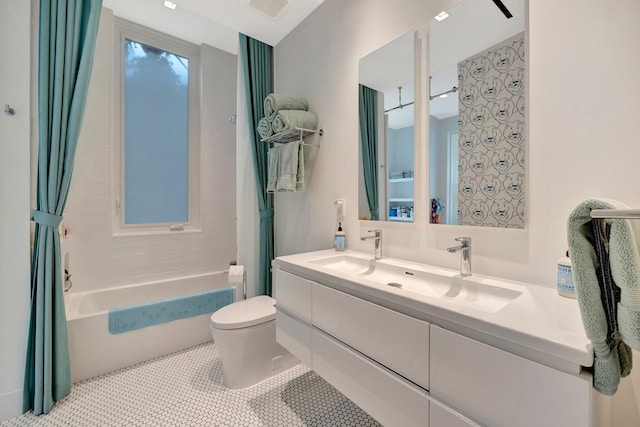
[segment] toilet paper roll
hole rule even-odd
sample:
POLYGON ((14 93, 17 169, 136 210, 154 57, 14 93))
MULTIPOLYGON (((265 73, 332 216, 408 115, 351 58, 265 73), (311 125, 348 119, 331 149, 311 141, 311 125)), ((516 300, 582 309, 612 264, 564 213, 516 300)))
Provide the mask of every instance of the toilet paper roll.
POLYGON ((229 283, 243 283, 244 275, 244 266, 242 265, 230 265, 229 268, 229 283))

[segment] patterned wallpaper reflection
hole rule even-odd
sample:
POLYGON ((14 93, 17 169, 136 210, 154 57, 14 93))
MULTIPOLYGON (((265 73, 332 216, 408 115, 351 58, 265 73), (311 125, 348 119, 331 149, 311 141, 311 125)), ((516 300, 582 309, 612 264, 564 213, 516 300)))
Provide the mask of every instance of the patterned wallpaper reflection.
POLYGON ((512 228, 524 228, 525 132, 525 99, 524 78, 525 68, 524 33, 520 33, 458 64, 459 82, 459 169, 458 224, 512 228))

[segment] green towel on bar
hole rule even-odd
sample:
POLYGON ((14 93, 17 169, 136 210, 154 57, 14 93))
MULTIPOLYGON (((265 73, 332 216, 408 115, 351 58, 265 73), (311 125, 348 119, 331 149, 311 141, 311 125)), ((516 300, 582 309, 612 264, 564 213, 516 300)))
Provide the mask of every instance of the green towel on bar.
POLYGON ((272 93, 267 96, 264 101, 264 112, 266 117, 269 121, 273 121, 280 110, 308 110, 309 106, 308 102, 303 99, 299 99, 284 95, 274 94, 272 93))
POLYGON ((603 394, 611 395, 615 393, 621 377, 628 375, 632 367, 632 355, 630 347, 640 350, 640 267, 638 243, 640 239, 640 224, 633 220, 613 219, 591 219, 590 215, 591 209, 630 209, 622 203, 606 199, 590 199, 579 204, 570 215, 568 222, 568 240, 577 297, 586 334, 592 343, 595 355, 593 379, 594 387, 603 394))
POLYGON ((285 110, 283 111, 279 111, 272 123, 274 132, 278 133, 291 130, 297 127, 302 129, 315 130, 318 122, 316 114, 310 111, 292 110, 285 110))

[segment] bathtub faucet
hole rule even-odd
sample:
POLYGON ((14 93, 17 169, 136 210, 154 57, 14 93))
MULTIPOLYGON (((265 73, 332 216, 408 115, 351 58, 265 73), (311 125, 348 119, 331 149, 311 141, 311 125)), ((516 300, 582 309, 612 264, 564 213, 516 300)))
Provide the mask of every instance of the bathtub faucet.
POLYGON ((66 292, 70 290, 72 286, 71 277, 72 275, 67 268, 64 271, 64 292, 66 292))
POLYGON ((458 237, 454 240, 462 243, 461 245, 447 248, 447 252, 453 253, 461 251, 461 276, 471 276, 471 237, 458 237))

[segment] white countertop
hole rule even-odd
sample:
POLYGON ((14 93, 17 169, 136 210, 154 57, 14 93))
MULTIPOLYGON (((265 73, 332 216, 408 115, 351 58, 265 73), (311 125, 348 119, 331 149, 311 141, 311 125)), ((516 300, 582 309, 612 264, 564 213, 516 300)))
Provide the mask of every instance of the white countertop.
MULTIPOLYGON (((434 323, 453 331, 493 346, 566 372, 578 374, 583 367, 593 366, 593 351, 582 325, 577 301, 557 295, 556 289, 474 274, 474 278, 478 283, 510 289, 518 289, 522 294, 495 313, 478 310, 469 305, 461 306, 441 299, 380 284, 352 274, 340 272, 309 262, 320 258, 342 254, 365 258, 373 258, 370 254, 353 251, 337 252, 333 249, 278 257, 273 262, 274 267, 353 295, 419 319, 434 323)), ((419 270, 441 273, 450 276, 457 273, 451 270, 412 262, 385 258, 384 262, 419 270)))

